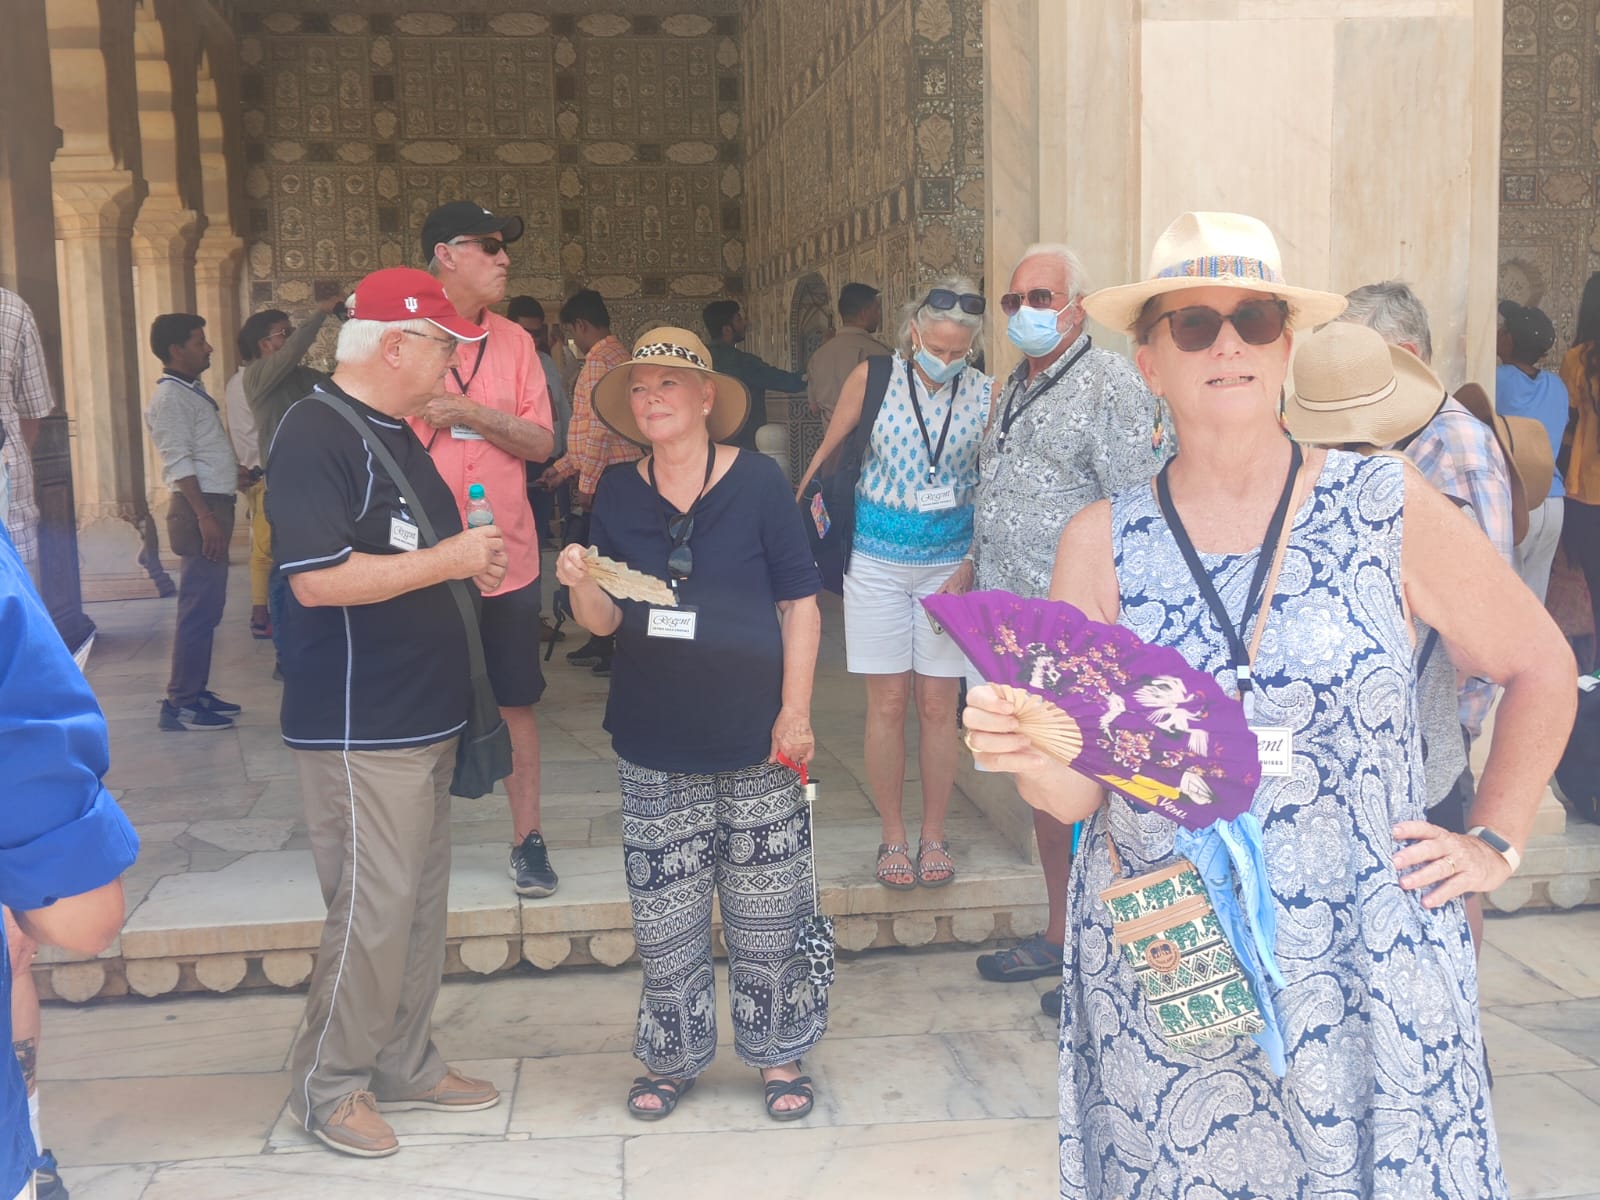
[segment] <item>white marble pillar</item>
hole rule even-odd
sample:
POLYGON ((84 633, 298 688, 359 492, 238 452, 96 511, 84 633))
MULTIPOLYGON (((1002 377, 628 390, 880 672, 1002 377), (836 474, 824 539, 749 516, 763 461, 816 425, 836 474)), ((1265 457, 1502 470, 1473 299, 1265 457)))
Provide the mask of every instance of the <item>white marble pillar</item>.
POLYGON ((1341 291, 1388 277, 1410 280, 1431 312, 1436 366, 1448 384, 1493 373, 1502 0, 1093 0, 989 0, 985 8, 991 295, 1003 290, 1019 248, 1030 240, 1063 240, 1080 250, 1094 285, 1126 281, 1143 273, 1150 245, 1174 215, 1193 208, 1243 211, 1266 220, 1278 236, 1291 282, 1341 291))

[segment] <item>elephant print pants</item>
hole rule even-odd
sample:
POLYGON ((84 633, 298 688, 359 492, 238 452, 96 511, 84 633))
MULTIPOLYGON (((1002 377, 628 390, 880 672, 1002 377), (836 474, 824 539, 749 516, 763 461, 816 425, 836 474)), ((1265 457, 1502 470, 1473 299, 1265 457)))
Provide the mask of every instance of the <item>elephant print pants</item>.
POLYGON ((826 1001, 813 995, 806 958, 795 950, 798 927, 813 911, 813 861, 804 791, 794 771, 770 762, 712 775, 659 772, 619 759, 625 863, 635 937, 644 975, 635 1056, 654 1074, 679 1078, 696 1077, 712 1063, 717 1042, 712 953, 712 895, 718 896, 728 957, 729 992, 737 1055, 750 1067, 773 1067, 794 1061, 818 1043, 827 1025, 826 1001))

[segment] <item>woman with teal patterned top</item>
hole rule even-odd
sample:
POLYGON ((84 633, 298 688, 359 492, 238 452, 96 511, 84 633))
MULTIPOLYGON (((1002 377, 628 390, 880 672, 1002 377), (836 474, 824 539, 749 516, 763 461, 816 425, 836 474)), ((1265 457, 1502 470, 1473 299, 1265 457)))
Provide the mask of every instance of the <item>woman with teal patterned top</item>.
MULTIPOLYGON (((866 676, 868 698, 865 741, 868 782, 883 825, 876 874, 883 885, 896 890, 947 885, 957 872, 943 828, 955 777, 958 746, 955 708, 966 659, 946 634, 928 621, 918 602, 933 592, 966 592, 974 582, 971 546, 979 446, 988 418, 992 380, 970 362, 983 325, 984 299, 971 279, 952 277, 940 281, 905 308, 883 400, 865 450, 855 496, 855 537, 843 583, 848 670, 866 676), (920 724, 919 753, 923 806, 918 855, 912 861, 902 806, 905 765, 905 715, 913 699, 920 724)), ((799 490, 860 423, 868 384, 870 359, 849 376, 825 435, 799 490)))

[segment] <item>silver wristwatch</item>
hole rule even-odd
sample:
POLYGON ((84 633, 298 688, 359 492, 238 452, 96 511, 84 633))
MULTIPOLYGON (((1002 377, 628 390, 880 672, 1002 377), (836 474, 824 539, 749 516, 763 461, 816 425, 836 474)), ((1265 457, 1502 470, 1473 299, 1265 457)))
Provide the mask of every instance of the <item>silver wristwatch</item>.
POLYGON ((1508 863, 1513 873, 1520 867, 1521 855, 1506 839, 1487 827, 1480 825, 1467 830, 1467 836, 1476 837, 1500 854, 1508 863))

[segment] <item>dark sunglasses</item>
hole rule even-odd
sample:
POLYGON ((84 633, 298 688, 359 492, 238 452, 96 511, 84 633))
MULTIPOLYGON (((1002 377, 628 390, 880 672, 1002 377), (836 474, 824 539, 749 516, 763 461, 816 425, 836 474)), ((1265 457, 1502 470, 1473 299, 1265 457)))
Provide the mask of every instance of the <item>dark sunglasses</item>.
POLYGON ((962 312, 972 315, 981 315, 985 312, 986 301, 983 296, 970 293, 958 293, 950 289, 934 288, 926 296, 922 306, 941 311, 949 311, 959 306, 962 312))
POLYGON ((506 249, 507 243, 498 237, 490 236, 466 237, 451 241, 449 245, 460 245, 475 244, 482 250, 485 255, 492 258, 497 256, 506 249))
POLYGON ((694 515, 690 513, 676 513, 668 519, 667 528, 671 543, 668 558, 669 574, 674 585, 686 580, 690 577, 693 567, 693 554, 688 542, 694 531, 694 515))
POLYGON ((1013 292, 1002 295, 999 302, 1003 312, 1009 316, 1015 314, 1024 303, 1030 308, 1041 309, 1051 309, 1053 297, 1068 295, 1066 293, 1044 288, 1033 288, 1024 293, 1013 292))
POLYGON ((1263 345, 1273 343, 1282 335, 1287 321, 1288 305, 1279 299, 1244 302, 1230 314, 1222 314, 1208 306, 1190 306, 1162 313, 1151 327, 1151 331, 1164 320, 1169 321, 1173 342, 1181 350, 1187 352, 1203 351, 1213 345, 1225 321, 1231 323, 1242 341, 1251 345, 1263 345))

